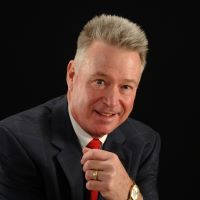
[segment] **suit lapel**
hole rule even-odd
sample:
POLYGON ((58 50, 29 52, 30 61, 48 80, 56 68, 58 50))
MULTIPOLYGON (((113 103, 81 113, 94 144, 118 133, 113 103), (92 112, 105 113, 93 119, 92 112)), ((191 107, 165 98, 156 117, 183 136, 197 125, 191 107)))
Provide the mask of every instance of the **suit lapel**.
POLYGON ((124 167, 129 174, 131 163, 132 153, 128 147, 126 145, 126 139, 127 139, 123 133, 121 132, 120 128, 116 129, 116 130, 109 134, 104 145, 103 144, 103 149, 114 153, 117 154, 124 167))
POLYGON ((85 191, 84 185, 85 185, 83 180, 84 180, 82 169, 82 167, 80 163, 81 156, 82 156, 81 152, 77 150, 77 146, 72 144, 69 141, 68 146, 68 147, 64 149, 59 153, 57 157, 58 161, 64 172, 70 185, 71 191, 72 199, 84 199, 84 189, 85 191))
POLYGON ((82 167, 80 163, 80 160, 82 156, 81 146, 80 145, 77 137, 74 131, 69 118, 67 105, 66 98, 63 98, 55 107, 53 111, 52 124, 52 143, 59 151, 56 156, 57 160, 61 167, 65 175, 70 186, 71 193, 72 199, 77 199, 81 200, 84 199, 84 193, 85 189, 84 188, 85 186, 83 174, 82 167))

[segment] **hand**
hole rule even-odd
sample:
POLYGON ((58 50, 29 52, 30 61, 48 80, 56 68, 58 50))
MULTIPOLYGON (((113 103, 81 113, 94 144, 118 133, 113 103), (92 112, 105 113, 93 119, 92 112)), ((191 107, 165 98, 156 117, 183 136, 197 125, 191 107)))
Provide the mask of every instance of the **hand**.
POLYGON ((129 190, 133 182, 128 175, 117 155, 113 153, 104 150, 96 149, 92 149, 84 148, 83 151, 83 156, 81 160, 81 164, 83 164, 83 170, 85 173, 85 177, 87 181, 86 186, 87 190, 96 190, 100 192, 103 197, 107 200, 126 200, 128 197, 129 190), (97 180, 93 180, 93 178, 92 173, 96 170, 98 170, 98 175, 97 180))

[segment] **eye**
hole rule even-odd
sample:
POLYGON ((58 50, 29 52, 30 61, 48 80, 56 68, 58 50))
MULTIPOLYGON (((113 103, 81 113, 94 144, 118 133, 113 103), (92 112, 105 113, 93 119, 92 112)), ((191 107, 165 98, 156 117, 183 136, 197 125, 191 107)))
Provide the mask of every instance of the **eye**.
POLYGON ((105 88, 105 84, 106 84, 104 80, 100 79, 95 79, 97 80, 94 80, 92 84, 95 89, 101 89, 105 88))
POLYGON ((96 84, 100 86, 105 84, 105 81, 101 79, 98 79, 94 82, 96 82, 96 84))
POLYGON ((127 90, 132 90, 133 89, 132 86, 128 85, 124 85, 123 84, 122 89, 127 90))
POLYGON ((121 88, 121 92, 126 95, 131 95, 136 91, 134 87, 131 85, 122 85, 121 88))

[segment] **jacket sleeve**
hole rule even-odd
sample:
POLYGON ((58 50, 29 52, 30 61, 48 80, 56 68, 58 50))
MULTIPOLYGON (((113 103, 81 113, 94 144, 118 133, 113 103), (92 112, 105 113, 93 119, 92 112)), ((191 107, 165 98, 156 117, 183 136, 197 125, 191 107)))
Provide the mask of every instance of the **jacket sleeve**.
POLYGON ((38 172, 37 168, 34 163, 29 156, 23 146, 15 135, 11 131, 4 127, 0 126, 0 200, 44 200, 44 196, 42 188, 41 180, 39 179, 38 172))
POLYGON ((140 167, 138 172, 137 179, 137 185, 138 183, 140 189, 143 196, 143 200, 157 200, 159 199, 158 190, 158 184, 157 186, 158 180, 159 164, 159 160, 160 152, 161 142, 159 134, 156 133, 154 138, 151 142, 147 143, 145 147, 144 146, 143 158, 142 158, 140 167))

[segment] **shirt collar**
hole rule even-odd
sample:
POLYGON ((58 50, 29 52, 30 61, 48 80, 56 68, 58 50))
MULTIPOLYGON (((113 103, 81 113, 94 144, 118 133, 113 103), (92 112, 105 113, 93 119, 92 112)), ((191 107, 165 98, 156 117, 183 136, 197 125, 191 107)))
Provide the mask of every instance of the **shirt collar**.
MULTIPOLYGON (((68 108, 69 112, 70 119, 75 132, 77 136, 82 148, 86 147, 89 142, 94 138, 90 135, 84 130, 80 127, 80 126, 75 120, 72 115, 70 111, 70 108, 68 108)), ((102 136, 104 137, 97 138, 101 141, 102 145, 103 145, 107 137, 107 135, 102 136)))

